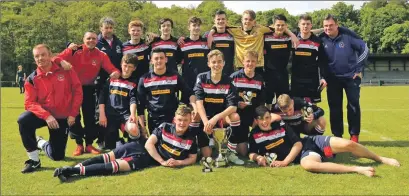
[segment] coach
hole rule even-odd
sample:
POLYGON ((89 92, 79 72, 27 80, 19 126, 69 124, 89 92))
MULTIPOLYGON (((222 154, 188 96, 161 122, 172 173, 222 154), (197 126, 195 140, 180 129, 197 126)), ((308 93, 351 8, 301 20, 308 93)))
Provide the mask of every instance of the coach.
POLYGON ((338 30, 337 18, 329 14, 323 21, 324 33, 320 35, 324 45, 325 51, 328 56, 328 69, 327 90, 328 102, 330 110, 330 122, 333 135, 341 138, 343 134, 343 112, 342 108, 343 100, 343 89, 345 89, 346 95, 348 101, 347 106, 348 129, 351 136, 352 141, 358 142, 360 131, 360 126, 361 116, 359 99, 360 97, 360 87, 364 65, 368 56, 368 49, 364 41, 352 35, 344 33, 338 30))

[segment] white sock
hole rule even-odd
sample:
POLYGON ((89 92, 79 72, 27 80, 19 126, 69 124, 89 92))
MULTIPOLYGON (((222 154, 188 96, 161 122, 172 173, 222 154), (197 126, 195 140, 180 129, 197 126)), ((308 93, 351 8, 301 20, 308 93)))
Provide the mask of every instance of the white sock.
POLYGON ((38 141, 37 146, 38 148, 43 149, 43 148, 44 145, 47 141, 43 139, 42 139, 38 141))
POLYGON ((39 161, 39 151, 37 150, 31 152, 27 152, 29 159, 30 159, 37 162, 39 161))

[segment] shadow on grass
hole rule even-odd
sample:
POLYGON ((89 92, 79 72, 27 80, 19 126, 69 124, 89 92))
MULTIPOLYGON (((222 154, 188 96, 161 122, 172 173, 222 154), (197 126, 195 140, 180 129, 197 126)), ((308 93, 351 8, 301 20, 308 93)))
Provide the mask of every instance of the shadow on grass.
POLYGON ((63 161, 68 161, 72 162, 71 161, 75 162, 75 164, 82 162, 88 159, 90 159, 90 157, 87 158, 83 157, 77 157, 79 158, 75 157, 77 158, 71 157, 65 157, 63 161))
POLYGON ((409 147, 409 141, 361 141, 360 143, 365 146, 385 147, 409 147))
POLYGON ((35 170, 37 171, 53 171, 57 168, 55 167, 41 167, 37 169, 35 170))
POLYGON ((364 158, 359 158, 352 155, 352 153, 339 153, 341 154, 337 154, 335 159, 326 160, 328 161, 326 162, 331 162, 339 164, 350 164, 359 166, 374 167, 381 165, 383 163, 376 162, 376 161, 364 158), (372 162, 361 162, 357 160, 362 159, 370 160, 372 162))
POLYGON ((122 172, 114 174, 106 175, 89 176, 81 176, 79 175, 68 177, 66 181, 62 182, 62 181, 59 182, 64 183, 72 183, 77 181, 80 180, 92 177, 93 178, 98 178, 102 177, 111 176, 116 177, 130 175, 128 174, 135 172, 139 172, 137 171, 130 171, 128 172, 122 172))

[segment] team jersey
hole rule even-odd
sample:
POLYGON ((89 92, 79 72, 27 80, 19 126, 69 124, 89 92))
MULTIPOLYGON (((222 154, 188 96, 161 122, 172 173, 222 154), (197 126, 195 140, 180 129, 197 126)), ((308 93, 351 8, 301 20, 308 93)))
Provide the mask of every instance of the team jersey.
POLYGON ((177 38, 176 38, 172 36, 168 40, 164 40, 160 37, 157 37, 153 39, 153 40, 150 44, 151 49, 153 50, 157 48, 162 48, 165 52, 165 54, 168 59, 167 64, 167 70, 172 70, 176 72, 178 71, 177 66, 181 61, 181 53, 177 43, 177 38))
POLYGON ((149 60, 151 50, 149 45, 146 44, 144 40, 141 39, 139 43, 137 44, 133 44, 132 45, 130 41, 123 43, 123 54, 133 54, 137 55, 138 61, 136 71, 133 72, 133 74, 138 79, 143 75, 148 72, 149 72, 149 67, 150 65, 149 60))
MULTIPOLYGON (((307 39, 301 39, 299 32, 297 37, 301 40, 298 48, 293 50, 292 65, 292 69, 291 85, 292 95, 299 97, 312 97, 319 96, 318 90, 320 78, 325 77, 325 72, 327 65, 328 60, 321 40, 313 34, 307 39)), ((312 100, 315 102, 321 101, 319 100, 312 100)))
POLYGON ((178 98, 176 94, 179 91, 186 95, 186 99, 181 98, 183 103, 188 104, 188 99, 193 93, 191 89, 187 85, 179 74, 175 72, 167 70, 163 75, 159 75, 155 74, 153 70, 151 70, 140 78, 138 85, 137 95, 139 103, 138 108, 138 113, 147 107, 149 113, 163 113, 167 114, 169 113, 173 114, 176 110, 178 106, 179 102, 178 98))
POLYGON ((288 64, 291 52, 292 46, 291 38, 285 34, 280 36, 273 35, 275 34, 271 32, 265 34, 264 37, 265 60, 265 67, 282 72, 285 71, 288 64))
POLYGON ((23 81, 24 80, 24 76, 25 72, 21 70, 22 71, 17 71, 17 75, 16 73, 17 77, 18 82, 19 81, 23 81))
POLYGON ((258 57, 257 67, 264 67, 264 57, 263 53, 264 49, 264 34, 273 31, 268 27, 262 26, 257 24, 248 34, 240 27, 227 27, 227 31, 234 37, 235 47, 235 58, 234 65, 238 68, 243 67, 243 61, 245 52, 251 50, 258 52, 259 59, 258 57))
MULTIPOLYGON (((256 73, 252 79, 245 75, 244 68, 233 73, 230 77, 232 78, 233 84, 236 88, 238 93, 239 98, 239 101, 248 102, 252 103, 251 104, 251 105, 246 106, 243 110, 250 113, 254 113, 254 109, 258 106, 260 105, 264 105, 265 101, 264 83, 263 78, 260 74, 256 73)), ((238 108, 238 111, 242 111, 242 110, 238 108)))
POLYGON ((214 39, 213 40, 212 46, 211 50, 216 49, 220 50, 223 54, 224 55, 225 65, 223 68, 223 74, 230 75, 234 72, 234 65, 235 47, 234 40, 232 35, 226 31, 225 33, 217 33, 217 32, 213 34, 214 39))
POLYGON ((167 123, 163 123, 151 133, 157 137, 157 142, 155 146, 160 156, 165 160, 172 158, 176 160, 183 160, 187 158, 191 154, 197 154, 196 132, 199 127, 199 123, 191 123, 187 131, 182 135, 178 136, 176 132, 176 126, 173 124, 167 123))
POLYGON ((236 89, 232 83, 232 80, 227 75, 223 75, 220 81, 216 85, 211 79, 211 71, 207 71, 209 72, 202 73, 198 75, 194 89, 194 91, 197 100, 203 100, 203 104, 208 117, 212 117, 217 114, 221 112, 230 106, 237 106, 238 99, 237 97, 237 93, 236 89))
POLYGON ((294 104, 293 109, 294 107, 294 114, 292 115, 288 115, 284 113, 279 109, 278 104, 276 104, 271 111, 281 116, 282 119, 285 123, 293 128, 293 130, 302 130, 304 125, 304 118, 302 110, 307 110, 307 108, 311 108, 313 113, 314 117, 315 120, 324 115, 324 110, 319 107, 301 98, 293 98, 294 104))
POLYGON ((137 89, 137 81, 135 77, 132 77, 125 79, 121 77, 117 79, 111 78, 107 80, 104 87, 101 91, 99 95, 99 104, 105 104, 105 114, 111 116, 130 116, 131 112, 130 111, 130 104, 137 104, 137 99, 136 95, 137 89))
POLYGON ((182 76, 190 88, 193 89, 196 79, 197 75, 204 72, 209 71, 209 68, 207 62, 207 54, 209 53, 209 49, 207 45, 207 38, 200 38, 197 40, 191 40, 189 37, 184 39, 184 44, 180 45, 180 49, 183 57, 182 70, 182 76))
MULTIPOLYGON (((293 146, 296 142, 300 142, 301 140, 293 131, 290 127, 285 125, 283 121, 279 122, 273 122, 271 125, 271 130, 267 131, 262 131, 257 125, 251 132, 249 138, 249 153, 255 153, 263 156, 267 153, 273 153, 277 154, 277 160, 281 161, 285 159, 290 152, 293 146)), ((299 162, 299 156, 293 161, 295 162, 299 162)))

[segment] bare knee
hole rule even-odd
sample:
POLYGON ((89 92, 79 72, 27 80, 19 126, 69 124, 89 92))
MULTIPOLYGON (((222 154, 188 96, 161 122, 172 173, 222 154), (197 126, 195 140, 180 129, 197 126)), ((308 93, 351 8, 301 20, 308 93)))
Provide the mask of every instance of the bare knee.
POLYGON ((326 120, 323 116, 317 119, 317 125, 319 125, 322 130, 323 128, 323 131, 326 127, 326 120))
POLYGON ((303 159, 300 164, 302 168, 304 168, 306 171, 313 172, 316 170, 316 165, 318 164, 314 161, 310 160, 306 159, 308 160, 303 159))
POLYGON ((233 113, 229 115, 229 118, 231 122, 240 121, 240 117, 238 113, 233 113))

